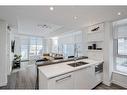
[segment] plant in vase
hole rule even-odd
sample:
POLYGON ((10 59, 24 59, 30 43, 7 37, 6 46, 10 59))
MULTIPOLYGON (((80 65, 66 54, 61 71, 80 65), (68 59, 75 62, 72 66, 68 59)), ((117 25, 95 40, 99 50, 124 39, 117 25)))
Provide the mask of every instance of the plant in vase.
POLYGON ((19 55, 15 54, 14 57, 13 64, 13 68, 20 68, 21 55, 19 55))

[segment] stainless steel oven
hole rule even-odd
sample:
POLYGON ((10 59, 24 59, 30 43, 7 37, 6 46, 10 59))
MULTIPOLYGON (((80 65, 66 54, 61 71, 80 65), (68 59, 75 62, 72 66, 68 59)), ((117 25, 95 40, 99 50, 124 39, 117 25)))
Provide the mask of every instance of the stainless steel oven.
POLYGON ((95 66, 95 73, 99 73, 103 72, 103 64, 104 62, 101 63, 95 66))

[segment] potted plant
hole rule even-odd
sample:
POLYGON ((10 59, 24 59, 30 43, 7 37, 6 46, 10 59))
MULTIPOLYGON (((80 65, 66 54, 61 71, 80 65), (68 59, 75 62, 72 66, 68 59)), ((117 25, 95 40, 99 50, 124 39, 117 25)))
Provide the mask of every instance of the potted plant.
POLYGON ((19 55, 15 54, 14 57, 13 64, 13 68, 20 68, 21 55, 19 55))

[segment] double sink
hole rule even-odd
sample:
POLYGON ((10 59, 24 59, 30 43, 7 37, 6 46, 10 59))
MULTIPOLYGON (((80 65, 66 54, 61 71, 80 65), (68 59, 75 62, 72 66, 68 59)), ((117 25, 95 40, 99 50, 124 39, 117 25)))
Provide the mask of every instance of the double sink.
POLYGON ((73 63, 67 64, 72 67, 76 67, 84 65, 89 64, 89 63, 81 61, 73 63))

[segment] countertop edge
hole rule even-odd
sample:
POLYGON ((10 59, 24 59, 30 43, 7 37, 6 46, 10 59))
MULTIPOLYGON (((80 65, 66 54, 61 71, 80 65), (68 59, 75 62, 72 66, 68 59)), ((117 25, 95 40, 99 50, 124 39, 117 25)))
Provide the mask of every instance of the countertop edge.
MULTIPOLYGON (((87 64, 89 65, 82 66, 79 68, 80 67, 77 68, 73 67, 74 69, 73 70, 69 70, 63 73, 54 75, 49 77, 44 73, 42 72, 47 78, 47 79, 51 79, 56 77, 59 76, 69 73, 82 69, 88 67, 92 65, 94 65, 102 63, 102 61, 99 62, 98 60, 99 63, 96 63, 98 62, 87 64)), ((40 70, 41 72, 41 66, 37 68, 40 70)), ((67 63, 66 61, 65 64, 67 63)), ((83 60, 82 58, 81 60, 83 60)), ((56 65, 55 63, 54 65, 56 65)), ((64 65, 64 62, 63 63, 64 65)))

